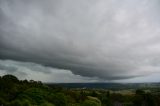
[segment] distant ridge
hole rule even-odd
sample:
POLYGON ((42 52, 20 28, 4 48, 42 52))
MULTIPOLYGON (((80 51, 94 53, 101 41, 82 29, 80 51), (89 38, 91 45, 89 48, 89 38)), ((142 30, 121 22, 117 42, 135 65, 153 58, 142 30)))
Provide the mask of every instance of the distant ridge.
POLYGON ((130 89, 145 88, 160 88, 160 83, 50 83, 46 85, 52 86, 54 85, 63 87, 68 88, 94 88, 109 89, 130 89))

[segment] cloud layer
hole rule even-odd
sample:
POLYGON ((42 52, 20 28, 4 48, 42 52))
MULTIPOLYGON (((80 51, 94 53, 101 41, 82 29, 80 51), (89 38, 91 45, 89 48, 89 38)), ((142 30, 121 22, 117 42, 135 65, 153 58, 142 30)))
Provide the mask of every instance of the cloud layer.
POLYGON ((26 79, 31 80, 31 79, 46 82, 64 83, 71 82, 98 82, 103 80, 96 78, 83 77, 79 75, 74 75, 70 70, 58 69, 50 67, 48 67, 38 64, 30 62, 22 62, 10 60, 0 60, 0 75, 11 74, 16 76, 20 79, 22 80, 26 79))
MULTIPOLYGON (((159 73, 160 66, 159 61, 160 63, 160 27, 159 2, 158 0, 148 1, 150 0, 125 0, 121 1, 117 0, 87 0, 83 1, 67 0, 44 0, 35 1, 29 0, 16 0, 12 1, 8 0, 0 0, 0 59, 7 59, 37 63, 59 69, 70 70, 73 74, 88 77, 94 77, 107 80, 114 80, 125 79, 149 75, 153 73, 159 73)), ((47 70, 43 70, 45 74, 47 70)))

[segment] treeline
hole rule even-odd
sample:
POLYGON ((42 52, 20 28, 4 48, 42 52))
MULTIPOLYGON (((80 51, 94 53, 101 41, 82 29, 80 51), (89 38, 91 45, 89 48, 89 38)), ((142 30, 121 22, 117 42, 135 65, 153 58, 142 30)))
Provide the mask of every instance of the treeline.
POLYGON ((142 90, 136 90, 135 94, 131 94, 123 95, 119 93, 110 93, 112 92, 106 90, 80 89, 74 90, 76 89, 67 89, 57 86, 47 87, 49 86, 45 85, 39 81, 35 81, 31 80, 30 81, 26 80, 18 80, 15 76, 11 75, 5 75, 1 77, 0 78, 0 106, 160 106, 160 97, 159 93, 157 93, 153 94, 148 92, 148 93, 142 90))
POLYGON ((31 80, 30 81, 26 80, 18 80, 15 76, 11 75, 5 75, 1 77, 0 78, 0 106, 101 106, 100 101, 95 100, 91 98, 87 98, 87 96, 82 93, 84 92, 73 92, 75 91, 66 90, 60 87, 54 86, 56 87, 51 88, 43 84, 39 81, 35 81, 31 80))

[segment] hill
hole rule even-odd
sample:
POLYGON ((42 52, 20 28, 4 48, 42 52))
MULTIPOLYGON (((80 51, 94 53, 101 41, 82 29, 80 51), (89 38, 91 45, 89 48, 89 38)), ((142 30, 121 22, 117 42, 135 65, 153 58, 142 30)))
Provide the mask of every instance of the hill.
MULTIPOLYGON (((64 84, 43 84, 43 83, 39 81, 29 80, 20 80, 16 77, 12 75, 5 75, 0 77, 0 106, 143 106, 159 106, 160 104, 160 92, 159 88, 155 87, 153 87, 153 89, 147 87, 147 88, 143 87, 143 89, 136 89, 134 88, 131 90, 127 88, 125 90, 120 88, 130 86, 128 85, 123 86, 118 84, 113 85, 113 84, 106 85, 102 83, 96 84, 72 84, 77 86, 77 88, 73 87, 69 87, 59 86, 62 85, 66 85, 64 84), (106 89, 107 85, 110 89, 106 89), (89 85, 89 88, 85 87, 89 85), (79 88, 83 86, 83 88, 79 88), (116 87, 116 89, 112 88, 116 87)), ((131 85, 129 88, 132 87, 131 85)))

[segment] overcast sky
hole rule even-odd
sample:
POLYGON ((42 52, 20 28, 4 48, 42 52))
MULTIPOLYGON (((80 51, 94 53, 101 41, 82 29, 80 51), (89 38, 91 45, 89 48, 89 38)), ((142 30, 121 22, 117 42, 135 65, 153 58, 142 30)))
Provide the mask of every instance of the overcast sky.
POLYGON ((156 82, 160 81, 160 6, 160 0, 0 0, 0 75, 9 74, 13 74, 22 79, 29 79, 40 80, 44 82, 156 82))

